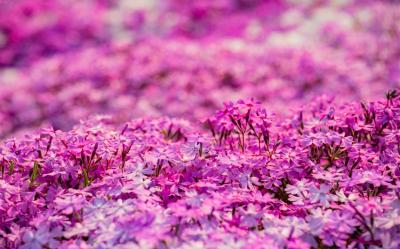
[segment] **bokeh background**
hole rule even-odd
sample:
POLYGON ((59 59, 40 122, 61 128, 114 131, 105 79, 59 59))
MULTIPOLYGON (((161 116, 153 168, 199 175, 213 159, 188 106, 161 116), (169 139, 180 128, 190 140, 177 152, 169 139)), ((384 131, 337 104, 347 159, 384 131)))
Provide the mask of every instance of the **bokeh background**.
POLYGON ((52 125, 57 129, 67 130, 84 118, 98 114, 111 115, 113 122, 121 123, 132 118, 146 116, 164 116, 179 117, 199 122, 228 100, 253 97, 263 102, 266 107, 279 115, 308 104, 313 98, 334 98, 338 102, 353 100, 373 100, 388 90, 399 87, 400 77, 400 5, 398 1, 315 0, 146 0, 0 0, 0 138, 16 136, 44 126, 52 125))

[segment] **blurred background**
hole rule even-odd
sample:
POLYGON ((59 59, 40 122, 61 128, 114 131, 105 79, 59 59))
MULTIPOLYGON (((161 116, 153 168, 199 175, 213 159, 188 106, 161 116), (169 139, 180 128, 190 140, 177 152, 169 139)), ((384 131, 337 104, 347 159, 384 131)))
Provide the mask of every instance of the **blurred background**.
POLYGON ((26 133, 39 127, 52 125, 57 129, 68 130, 82 119, 95 114, 111 115, 113 122, 122 123, 132 118, 147 116, 163 116, 180 117, 196 122, 213 113, 224 101, 254 97, 278 115, 285 115, 317 98, 334 98, 338 102, 357 100, 372 100, 383 95, 386 91, 400 86, 400 5, 399 1, 337 0, 132 0, 0 0, 0 139, 26 133))

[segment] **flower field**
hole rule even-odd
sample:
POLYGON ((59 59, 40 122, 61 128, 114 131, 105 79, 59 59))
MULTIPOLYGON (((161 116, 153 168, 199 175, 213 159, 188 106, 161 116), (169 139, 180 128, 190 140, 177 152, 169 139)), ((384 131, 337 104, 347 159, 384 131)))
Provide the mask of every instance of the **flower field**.
POLYGON ((180 0, 87 0, 83 1, 63 0, 0 0, 0 248, 42 249, 65 248, 77 249, 108 248, 190 249, 194 248, 309 249, 357 248, 362 249, 399 249, 400 245, 400 7, 399 1, 367 0, 204 0, 200 1, 180 0))

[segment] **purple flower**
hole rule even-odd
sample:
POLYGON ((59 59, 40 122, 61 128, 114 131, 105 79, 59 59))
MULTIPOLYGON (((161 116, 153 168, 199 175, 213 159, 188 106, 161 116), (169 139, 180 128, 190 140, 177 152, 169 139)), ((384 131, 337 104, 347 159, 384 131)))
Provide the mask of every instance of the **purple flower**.
POLYGON ((26 249, 40 249, 46 246, 50 248, 57 248, 59 244, 59 241, 55 239, 62 236, 61 235, 61 230, 59 227, 52 229, 50 229, 48 225, 41 224, 37 229, 38 230, 27 230, 23 236, 23 245, 19 248, 26 249))
POLYGON ((400 206, 400 106, 399 23, 400 3, 395 1, 328 1, 296 1, 218 0, 188 1, 179 0, 117 1, 91 0, 84 1, 34 0, 0 1, 0 248, 275 248, 399 248, 400 206))

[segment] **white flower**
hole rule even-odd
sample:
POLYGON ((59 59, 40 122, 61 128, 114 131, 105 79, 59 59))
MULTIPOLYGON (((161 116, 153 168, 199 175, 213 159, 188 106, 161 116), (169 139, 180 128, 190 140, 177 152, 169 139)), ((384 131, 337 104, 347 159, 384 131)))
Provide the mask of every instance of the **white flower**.
POLYGON ((310 191, 310 199, 312 203, 318 203, 318 202, 324 206, 329 206, 329 201, 335 201, 338 199, 337 196, 330 194, 329 192, 331 188, 329 185, 323 184, 319 187, 321 188, 312 187, 310 191))
POLYGON ((307 180, 301 180, 292 185, 287 185, 286 190, 290 195, 289 198, 290 202, 291 201, 295 204, 299 205, 303 205, 304 204, 304 200, 308 197, 308 193, 310 184, 307 180))
POLYGON ((395 210, 391 210, 390 212, 386 213, 386 215, 382 217, 376 217, 376 224, 379 228, 390 229, 395 226, 400 224, 400 214, 395 210))

